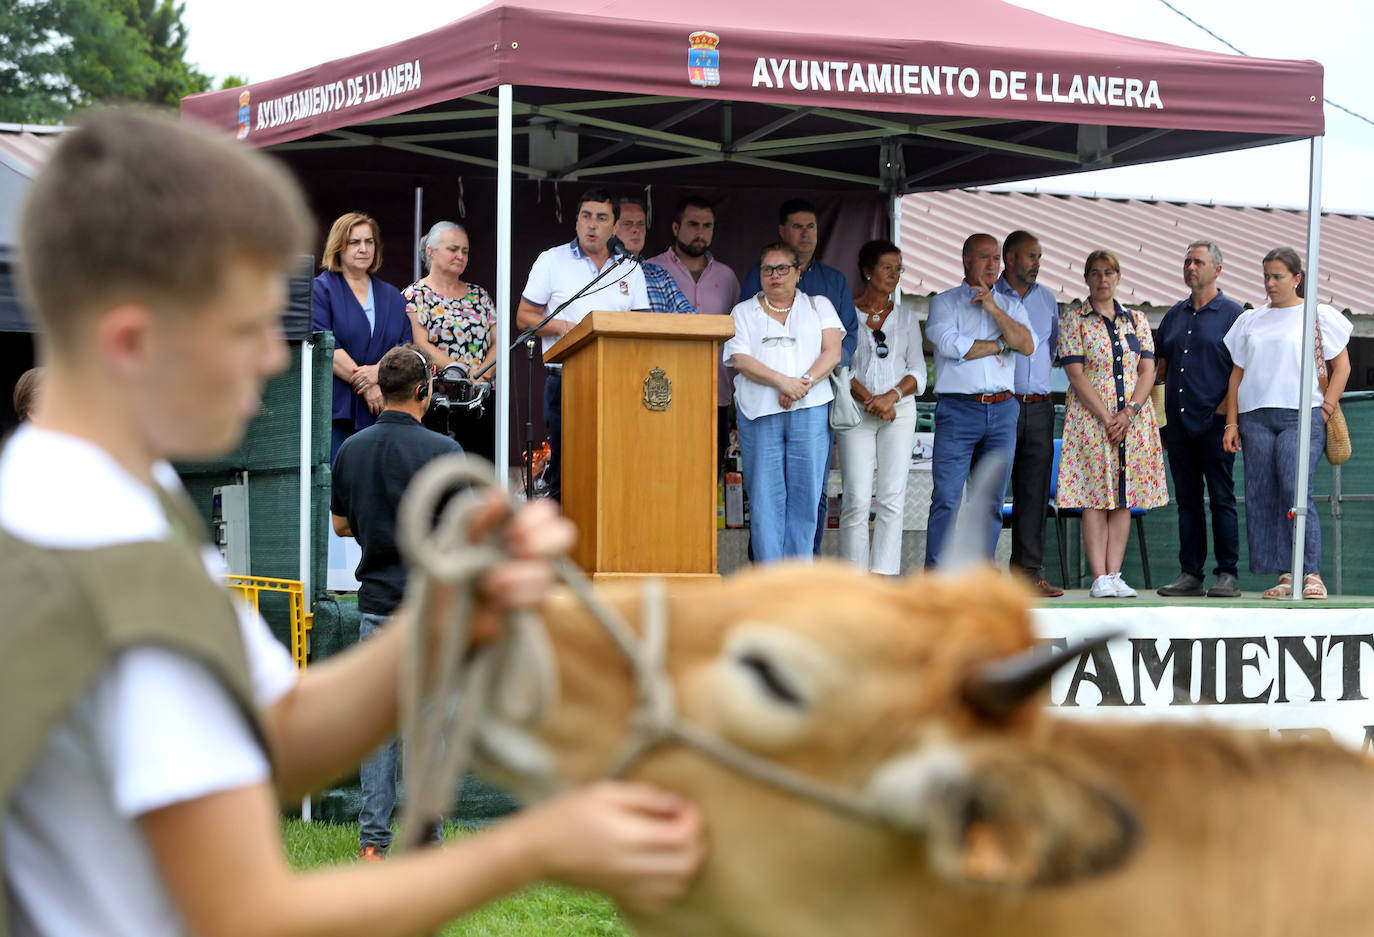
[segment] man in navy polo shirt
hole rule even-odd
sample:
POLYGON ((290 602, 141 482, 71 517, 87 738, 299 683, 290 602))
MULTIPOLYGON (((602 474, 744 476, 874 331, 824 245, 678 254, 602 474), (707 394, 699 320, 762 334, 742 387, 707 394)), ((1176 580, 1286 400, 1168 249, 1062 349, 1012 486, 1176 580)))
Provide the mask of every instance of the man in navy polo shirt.
MULTIPOLYGON (((806 199, 797 198, 786 201, 780 206, 778 232, 781 239, 795 249, 798 255, 801 275, 796 289, 810 296, 825 296, 835 309, 844 328, 840 364, 847 365, 857 345, 858 319, 849 283, 841 272, 815 259, 819 238, 816 207, 806 199)), ((755 263, 747 273, 741 287, 740 302, 751 298, 762 290, 759 264, 755 263)), ((826 493, 823 487, 818 510, 818 519, 813 548, 814 555, 820 555, 828 505, 826 493)))
MULTIPOLYGON (((334 530, 340 536, 354 536, 361 548, 361 559, 357 568, 360 641, 376 632, 401 603, 408 573, 396 547, 396 516, 402 496, 414 475, 434 457, 463 451, 457 442, 420 425, 431 399, 431 378, 427 358, 412 344, 391 348, 379 361, 377 381, 384 403, 375 423, 342 442, 332 469, 331 513, 334 530)), ((390 822, 396 799, 397 742, 393 739, 376 750, 363 764, 360 774, 362 805, 360 814, 359 855, 366 860, 379 859, 386 854, 392 839, 390 822)))
POLYGON ((1210 503, 1216 579, 1205 594, 1212 597, 1240 596, 1237 576, 1239 553, 1237 505, 1233 478, 1234 456, 1221 446, 1226 424, 1222 406, 1233 364, 1222 338, 1244 309, 1222 293, 1215 283, 1222 270, 1222 252, 1212 241, 1200 240, 1189 244, 1182 271, 1191 296, 1170 308, 1154 333, 1158 373, 1165 384, 1165 422, 1160 433, 1166 447, 1178 509, 1181 575, 1156 591, 1163 596, 1204 596, 1204 564, 1208 555, 1203 489, 1205 483, 1210 503))
MULTIPOLYGON (((550 310, 568 303, 566 307, 540 329, 545 353, 592 310, 651 311, 645 280, 637 264, 627 256, 613 257, 607 246, 619 217, 619 207, 607 190, 598 188, 585 191, 580 198, 574 239, 544 251, 534 262, 517 310, 517 325, 524 330, 538 324, 550 310), (576 299, 568 301, 601 274, 606 276, 576 299)), ((561 365, 549 365, 544 394, 544 410, 551 455, 545 475, 549 498, 561 500, 561 365)))

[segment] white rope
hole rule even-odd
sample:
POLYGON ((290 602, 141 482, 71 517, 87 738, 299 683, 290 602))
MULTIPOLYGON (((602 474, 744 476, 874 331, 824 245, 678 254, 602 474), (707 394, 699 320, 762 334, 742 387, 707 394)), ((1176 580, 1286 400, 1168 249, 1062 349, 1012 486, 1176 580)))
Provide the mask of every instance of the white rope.
MULTIPOLYGON (((398 513, 397 541, 402 557, 411 569, 406 597, 416 622, 402 665, 401 703, 406 796, 397 848, 403 850, 419 844, 428 826, 452 806, 488 715, 493 709, 532 723, 555 694, 556 670, 546 633, 533 613, 508 613, 497 640, 469 653, 472 614, 480 575, 507 558, 496 544, 499 530, 477 545, 466 540, 469 519, 479 500, 475 489, 450 496, 459 486, 493 486, 491 464, 466 456, 447 456, 429 463, 412 481, 398 513), (536 689, 512 687, 511 673, 532 675, 536 689), (441 610, 433 607, 438 595, 448 596, 452 607, 441 610)), ((674 690, 666 665, 669 628, 666 590, 662 580, 648 579, 643 587, 642 632, 639 636, 597 595, 587 576, 564 556, 554 560, 556 574, 593 616, 631 667, 636 689, 636 706, 625 742, 605 774, 618 777, 656 748, 670 741, 686 745, 743 775, 857 818, 892 825, 895 820, 878 812, 856 792, 833 788, 784 766, 752 754, 678 718, 674 690)), ((527 763, 506 762, 505 768, 519 772, 535 770, 527 763)))

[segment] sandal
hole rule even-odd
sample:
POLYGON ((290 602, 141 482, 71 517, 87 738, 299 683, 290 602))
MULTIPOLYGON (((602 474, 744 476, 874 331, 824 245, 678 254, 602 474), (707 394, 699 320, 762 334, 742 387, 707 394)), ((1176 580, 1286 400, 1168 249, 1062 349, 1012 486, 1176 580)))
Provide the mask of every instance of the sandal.
POLYGON ((1278 583, 1274 586, 1261 592, 1262 599, 1281 599, 1290 598, 1292 594, 1292 577, 1291 573, 1285 573, 1280 575, 1278 583))
POLYGON ((1305 575, 1302 593, 1303 599, 1313 599, 1322 600, 1326 599, 1328 595, 1327 590, 1319 574, 1312 573, 1305 575))

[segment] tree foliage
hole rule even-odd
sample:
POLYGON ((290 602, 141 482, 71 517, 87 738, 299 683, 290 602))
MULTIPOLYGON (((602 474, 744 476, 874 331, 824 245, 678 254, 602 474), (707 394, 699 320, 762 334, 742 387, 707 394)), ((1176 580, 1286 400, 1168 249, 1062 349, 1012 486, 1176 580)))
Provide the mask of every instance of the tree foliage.
POLYGON ((17 0, 0 6, 0 121, 47 123, 58 121, 80 101, 77 89, 67 75, 71 49, 63 34, 64 19, 59 3, 28 0, 17 0))
POLYGON ((184 4, 172 0, 12 0, 0 6, 0 122, 54 122, 87 105, 135 102, 174 107, 185 94, 209 90, 210 78, 185 60, 189 35, 183 20, 184 4))

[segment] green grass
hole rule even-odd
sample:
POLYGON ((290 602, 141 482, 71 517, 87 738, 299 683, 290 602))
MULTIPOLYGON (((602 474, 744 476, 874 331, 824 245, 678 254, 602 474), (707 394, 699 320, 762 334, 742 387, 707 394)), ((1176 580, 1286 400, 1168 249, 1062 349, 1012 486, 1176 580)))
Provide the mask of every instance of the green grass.
MULTIPOLYGON (((631 937, 613 906, 600 895, 549 885, 535 887, 489 904, 441 929, 439 937, 631 937)), ((295 819, 283 820, 283 835, 289 860, 296 868, 306 869, 355 861, 358 833, 357 824, 304 823, 295 819)), ((450 838, 467 834, 451 825, 445 833, 450 838)))

